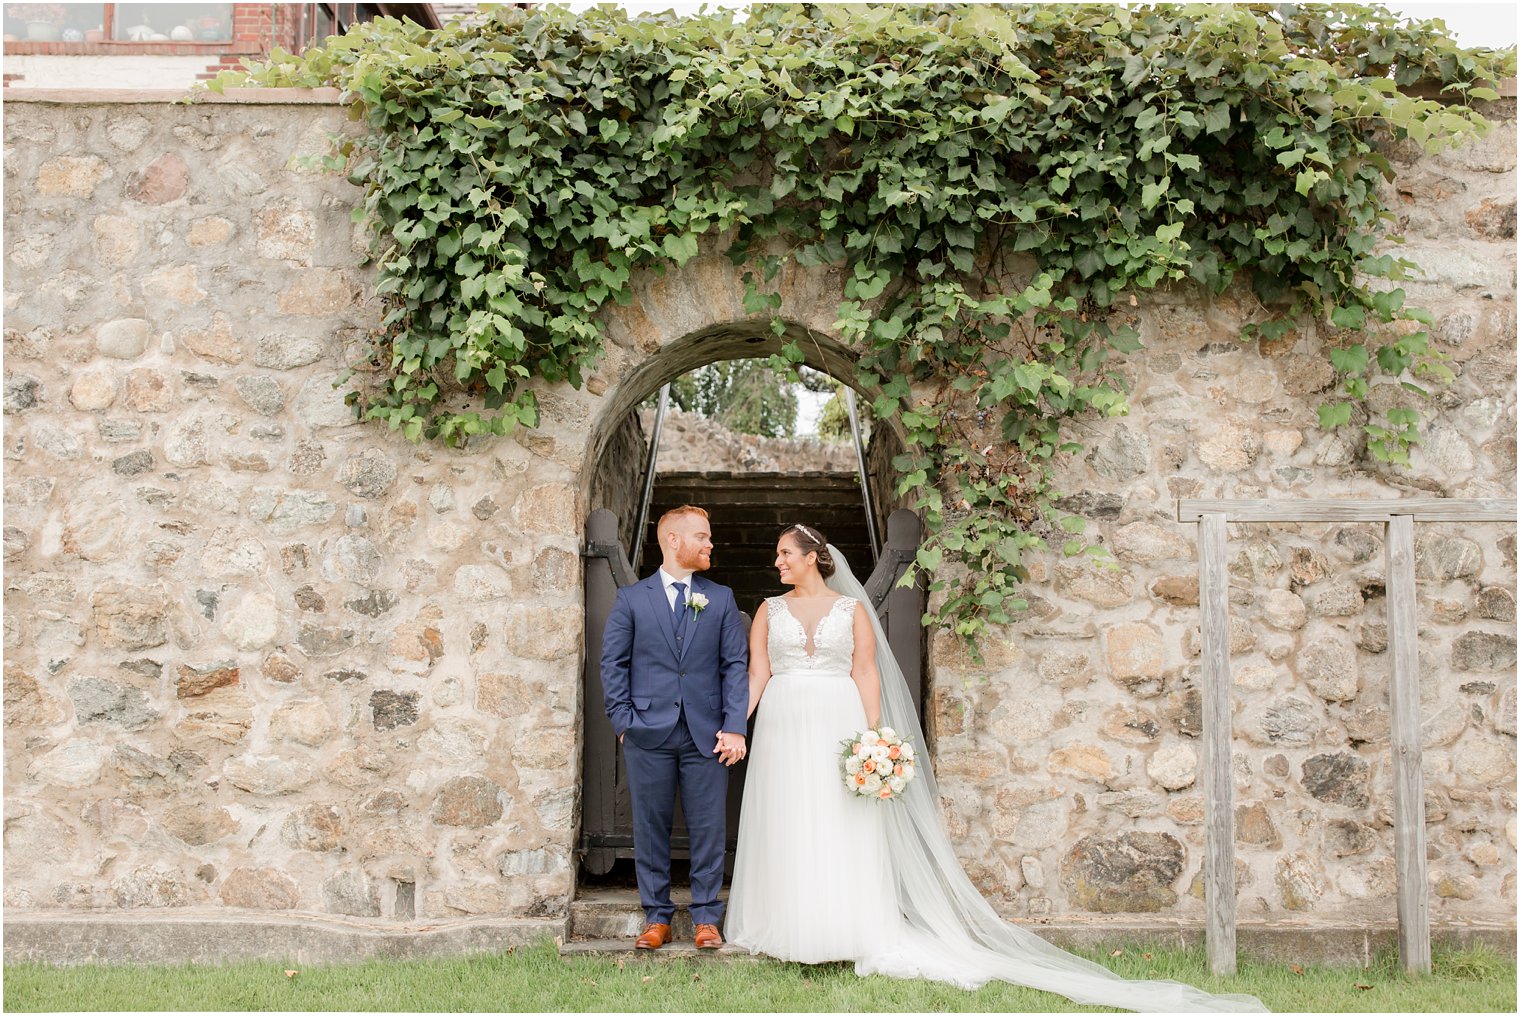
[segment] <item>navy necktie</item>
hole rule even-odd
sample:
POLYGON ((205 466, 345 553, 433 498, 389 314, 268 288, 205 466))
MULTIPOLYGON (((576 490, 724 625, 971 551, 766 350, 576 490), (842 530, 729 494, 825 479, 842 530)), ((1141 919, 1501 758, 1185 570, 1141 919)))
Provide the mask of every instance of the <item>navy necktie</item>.
POLYGON ((684 638, 686 634, 689 613, 685 596, 686 584, 681 582, 675 582, 671 584, 676 592, 674 607, 674 630, 677 643, 678 653, 684 653, 684 638))

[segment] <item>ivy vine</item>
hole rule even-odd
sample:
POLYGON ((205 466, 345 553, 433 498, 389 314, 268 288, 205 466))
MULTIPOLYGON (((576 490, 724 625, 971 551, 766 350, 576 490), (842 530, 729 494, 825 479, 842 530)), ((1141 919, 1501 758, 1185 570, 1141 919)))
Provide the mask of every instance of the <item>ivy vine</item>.
MULTIPOLYGON (((326 163, 362 186, 385 313, 367 383, 349 397, 362 417, 448 443, 538 423, 531 379, 579 385, 602 351, 601 310, 630 300, 633 273, 686 263, 707 234, 733 237, 726 254, 747 270, 747 309, 780 324, 786 310, 772 284, 782 263, 841 266, 848 276, 835 330, 859 352, 858 381, 908 434, 895 468, 930 531, 917 562, 933 575, 947 556, 966 570, 939 601, 938 620, 969 637, 1015 616, 1027 552, 1062 530, 1067 554, 1084 552, 1083 520, 1053 508, 1050 463, 1078 449, 1071 420, 1126 413, 1126 391, 1109 358, 1139 349, 1135 293, 1185 283, 1219 294, 1235 282, 1260 302, 1242 339, 1279 337, 1308 317, 1333 326, 1334 397, 1318 411, 1323 428, 1347 427, 1374 382, 1391 380, 1411 388, 1450 376, 1423 327, 1430 321, 1396 286, 1414 266, 1377 248, 1386 235, 1387 141, 1407 139, 1433 152, 1488 130, 1470 102, 1498 97, 1488 84, 1515 73, 1514 51, 1463 50, 1436 23, 1403 21, 1381 7, 1337 4, 848 6, 756 4, 742 23, 728 13, 629 17, 616 9, 498 8, 484 22, 429 31, 387 18, 358 26, 319 49, 224 74, 211 85, 337 85, 372 130, 341 138, 326 163), (1440 96, 1420 99, 1400 87, 1438 82, 1440 96)), ((1404 463, 1421 417, 1408 407, 1376 412, 1356 413, 1373 457, 1404 463)), ((800 365, 805 352, 790 342, 779 361, 800 365)))

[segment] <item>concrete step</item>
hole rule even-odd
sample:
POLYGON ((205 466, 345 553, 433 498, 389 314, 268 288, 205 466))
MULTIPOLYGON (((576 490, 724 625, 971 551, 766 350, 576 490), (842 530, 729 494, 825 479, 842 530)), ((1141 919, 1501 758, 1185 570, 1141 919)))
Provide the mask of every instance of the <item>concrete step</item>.
POLYGON ((560 956, 567 958, 578 956, 615 957, 631 962, 654 964, 682 959, 708 962, 719 961, 762 961, 764 957, 752 955, 748 951, 725 944, 717 950, 698 950, 690 940, 675 940, 657 950, 639 950, 635 948, 633 936, 614 939, 584 940, 563 942, 559 948, 560 956))
MULTIPOLYGON (((584 889, 571 904, 568 931, 570 941, 626 941, 630 947, 644 926, 645 918, 636 889, 584 889)), ((677 942, 690 943, 694 935, 694 928, 688 909, 691 899, 689 886, 673 885, 671 898, 676 910, 671 922, 677 942)), ((727 900, 727 888, 720 892, 720 899, 727 900)))

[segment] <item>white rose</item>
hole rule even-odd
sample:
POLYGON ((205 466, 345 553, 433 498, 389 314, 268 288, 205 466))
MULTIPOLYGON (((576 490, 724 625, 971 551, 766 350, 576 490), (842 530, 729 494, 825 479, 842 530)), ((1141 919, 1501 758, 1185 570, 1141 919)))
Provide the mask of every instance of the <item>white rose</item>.
POLYGON ((890 760, 889 748, 878 746, 871 751, 871 756, 879 765, 888 764, 890 760))
POLYGON ((881 727, 879 733, 881 738, 891 740, 896 737, 896 732, 891 727, 881 727))
POLYGON ((867 777, 862 789, 863 793, 873 794, 880 791, 882 785, 882 779, 874 773, 867 777))
POLYGON ((911 744, 905 743, 900 746, 900 757, 904 760, 908 760, 914 758, 914 753, 911 744))
POLYGON ((869 745, 874 745, 875 741, 879 739, 878 733, 874 730, 868 730, 861 733, 859 740, 863 743, 869 745))
POLYGON ((903 792, 907 781, 902 777, 893 777, 887 780, 887 784, 895 794, 899 794, 903 792))
POLYGON ((853 756, 845 761, 845 771, 852 775, 859 772, 862 764, 862 759, 858 756, 853 756))

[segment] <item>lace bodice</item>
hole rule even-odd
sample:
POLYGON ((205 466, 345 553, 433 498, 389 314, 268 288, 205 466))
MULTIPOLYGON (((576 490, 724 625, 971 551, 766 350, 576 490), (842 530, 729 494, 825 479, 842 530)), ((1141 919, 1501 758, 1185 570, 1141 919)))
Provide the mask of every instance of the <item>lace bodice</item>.
POLYGON ((784 597, 777 596, 766 599, 768 630, 767 646, 772 674, 800 670, 824 671, 850 673, 853 655, 853 622, 856 599, 842 596, 835 600, 819 622, 811 638, 801 622, 792 612, 784 597))

